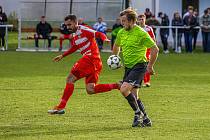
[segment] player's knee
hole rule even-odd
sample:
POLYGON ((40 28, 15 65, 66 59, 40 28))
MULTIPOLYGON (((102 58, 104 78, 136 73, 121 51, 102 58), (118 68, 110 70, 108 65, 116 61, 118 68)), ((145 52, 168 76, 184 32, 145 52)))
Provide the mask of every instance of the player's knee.
POLYGON ((86 90, 87 94, 91 95, 94 94, 95 94, 94 85, 95 84, 87 84, 86 86, 86 90))
POLYGON ((88 95, 92 95, 95 94, 94 90, 86 88, 86 91, 88 95))
POLYGON ((74 84, 76 80, 76 79, 73 78, 75 77, 68 76, 66 80, 67 83, 71 83, 74 84))
POLYGON ((120 89, 120 92, 125 96, 127 96, 129 94, 129 90, 128 87, 124 86, 123 85, 120 89))
POLYGON ((127 92, 126 88, 121 87, 120 90, 121 93, 123 94, 127 92))

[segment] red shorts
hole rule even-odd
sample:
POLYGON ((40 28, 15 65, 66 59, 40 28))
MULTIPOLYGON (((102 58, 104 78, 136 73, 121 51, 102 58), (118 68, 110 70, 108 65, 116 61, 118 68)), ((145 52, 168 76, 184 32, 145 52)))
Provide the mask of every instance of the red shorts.
POLYGON ((85 77, 85 80, 86 84, 89 83, 95 83, 95 85, 98 81, 100 72, 101 72, 102 68, 102 64, 101 60, 97 60, 93 61, 93 59, 91 62, 91 59, 85 56, 80 59, 80 60, 75 63, 71 71, 72 74, 78 78, 76 79, 80 79, 85 77))
MULTIPOLYGON (((63 34, 63 39, 69 39, 71 34, 63 34)), ((62 38, 61 37, 61 39, 62 39, 62 38)))

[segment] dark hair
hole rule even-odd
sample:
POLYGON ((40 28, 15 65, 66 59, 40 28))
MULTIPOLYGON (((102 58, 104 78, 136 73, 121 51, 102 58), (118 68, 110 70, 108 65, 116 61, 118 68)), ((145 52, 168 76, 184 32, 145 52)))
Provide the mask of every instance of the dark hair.
POLYGON ((205 9, 204 12, 204 14, 208 14, 208 9, 205 9))
POLYGON ((128 21, 132 21, 136 22, 137 16, 137 14, 135 10, 130 7, 124 10, 125 11, 120 12, 120 16, 122 16, 126 15, 128 21))
POLYGON ((146 8, 145 11, 149 12, 151 10, 148 8, 146 8))
POLYGON ((67 16, 66 16, 64 20, 66 21, 70 19, 71 20, 76 22, 77 20, 77 19, 76 15, 71 14, 67 16))
POLYGON ((164 12, 159 12, 158 15, 159 18, 163 13, 164 12))

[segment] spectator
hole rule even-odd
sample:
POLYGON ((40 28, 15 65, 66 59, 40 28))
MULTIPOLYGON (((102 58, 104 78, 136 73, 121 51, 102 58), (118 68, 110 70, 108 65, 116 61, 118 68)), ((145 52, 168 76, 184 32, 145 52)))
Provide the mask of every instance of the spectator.
MULTIPOLYGON (((197 49, 196 48, 197 39, 200 28, 194 28, 193 31, 193 50, 197 49)), ((193 14, 196 19, 196 26, 199 26, 199 18, 197 9, 195 9, 193 13, 193 14)))
POLYGON ((153 16, 147 19, 146 21, 146 25, 151 26, 153 29, 154 34, 156 37, 156 28, 153 27, 156 26, 160 26, 160 22, 155 18, 155 15, 153 15, 153 16))
MULTIPOLYGON (((4 45, 5 47, 5 27, 0 27, 0 46, 1 46, 0 50, 4 51, 5 50, 4 45)), ((7 23, 7 17, 5 13, 4 14, 3 9, 1 5, 0 8, 0 25, 4 25, 5 23, 6 21, 7 23)))
MULTIPOLYGON (((181 29, 178 29, 177 40, 176 39, 176 29, 174 28, 172 28, 172 33, 174 41, 174 45, 173 46, 175 52, 177 53, 181 53, 181 49, 182 45, 181 46, 182 31, 181 29), (176 44, 176 40, 177 42, 177 47, 176 44)), ((172 26, 183 26, 183 21, 181 17, 179 12, 176 12, 175 11, 174 16, 172 20, 172 26)))
POLYGON ((204 9, 204 14, 205 15, 201 16, 200 20, 200 24, 202 32, 203 47, 203 51, 206 52, 210 52, 210 14, 208 14, 208 9, 206 9, 205 11, 204 9))
POLYGON ((146 17, 146 19, 148 19, 152 17, 152 13, 149 8, 146 8, 144 13, 146 17))
POLYGON ((60 28, 60 34, 61 32, 60 36, 59 41, 60 39, 60 44, 59 51, 62 51, 63 46, 62 48, 63 40, 68 39, 70 43, 71 36, 69 35, 71 35, 71 31, 67 28, 67 23, 66 22, 68 21, 63 21, 65 22, 61 23, 60 28))
POLYGON ((83 18, 79 18, 78 21, 78 25, 82 25, 87 27, 91 29, 92 29, 92 27, 85 23, 84 24, 84 19, 83 18))
POLYGON ((187 16, 189 15, 189 11, 193 11, 194 9, 194 7, 190 5, 189 5, 187 9, 187 12, 183 15, 183 19, 187 16))
MULTIPOLYGON (((107 25, 104 21, 103 23, 103 18, 101 17, 99 17, 97 22, 94 24, 93 29, 99 32, 101 32, 105 34, 106 34, 107 26, 107 25)), ((97 38, 97 42, 100 50, 104 49, 103 48, 103 41, 99 38, 97 38)))
MULTIPOLYGON (((163 53, 167 54, 168 52, 169 54, 168 45, 168 41, 169 33, 169 29, 167 28, 160 28, 160 33, 161 39, 163 46, 163 53)), ((159 25, 164 26, 169 26, 169 19, 167 15, 162 13, 163 12, 159 12, 158 17, 160 18, 161 24, 159 25)))
POLYGON ((209 16, 210 14, 210 7, 208 7, 207 9, 208 11, 209 16))
POLYGON ((50 24, 46 22, 45 16, 41 16, 41 20, 40 23, 38 23, 36 27, 35 42, 35 47, 37 48, 39 47, 38 43, 38 39, 48 39, 48 49, 52 48, 51 47, 51 36, 52 28, 50 24))
POLYGON ((185 18, 183 20, 184 26, 188 26, 185 28, 184 34, 185 38, 185 44, 186 52, 191 53, 192 53, 192 42, 193 32, 193 28, 196 27, 197 23, 196 19, 193 15, 193 11, 191 8, 188 12, 189 14, 185 16, 185 18))
POLYGON ((117 32, 118 34, 119 30, 123 28, 122 24, 121 26, 121 22, 119 16, 116 20, 116 23, 113 25, 112 29, 111 42, 111 49, 112 51, 115 40, 117 36, 117 32))

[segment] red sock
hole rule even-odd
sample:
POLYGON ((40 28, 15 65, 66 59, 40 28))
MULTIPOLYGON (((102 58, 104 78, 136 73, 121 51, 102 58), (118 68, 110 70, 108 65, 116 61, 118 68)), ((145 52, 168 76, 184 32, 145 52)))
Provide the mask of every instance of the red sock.
POLYGON ((74 89, 74 84, 70 83, 67 83, 65 88, 64 91, 64 92, 59 105, 58 104, 58 108, 65 108, 67 102, 73 93, 74 89))
POLYGON ((147 71, 144 76, 144 83, 146 83, 150 82, 150 75, 147 71))
POLYGON ((63 39, 61 37, 60 40, 60 48, 62 48, 63 39))
POLYGON ((114 83, 116 84, 101 84, 95 85, 94 89, 95 93, 101 93, 110 91, 114 89, 118 89, 118 84, 114 83))

